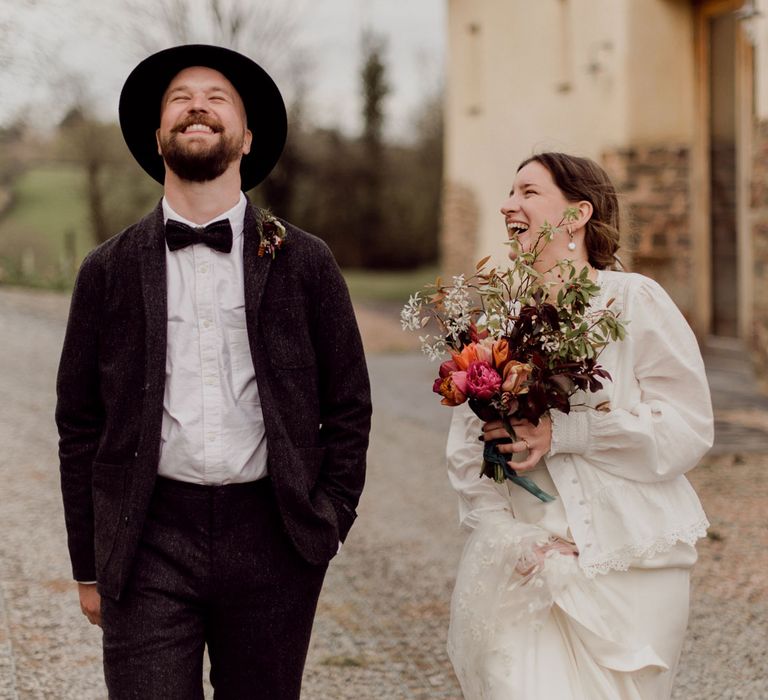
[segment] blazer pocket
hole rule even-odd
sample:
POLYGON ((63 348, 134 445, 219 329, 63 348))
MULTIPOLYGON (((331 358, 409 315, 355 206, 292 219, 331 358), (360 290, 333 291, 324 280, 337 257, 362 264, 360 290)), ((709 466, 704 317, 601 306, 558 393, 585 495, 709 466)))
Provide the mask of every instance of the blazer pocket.
POLYGON ((124 465, 119 465, 94 462, 92 476, 92 493, 94 512, 94 548, 97 576, 104 571, 113 549, 123 515, 124 507, 125 486, 127 471, 124 465))
POLYGON ((265 339, 270 361, 273 367, 291 369, 304 368, 314 366, 316 362, 310 331, 305 298, 301 297, 278 298, 270 301, 264 319, 265 339))

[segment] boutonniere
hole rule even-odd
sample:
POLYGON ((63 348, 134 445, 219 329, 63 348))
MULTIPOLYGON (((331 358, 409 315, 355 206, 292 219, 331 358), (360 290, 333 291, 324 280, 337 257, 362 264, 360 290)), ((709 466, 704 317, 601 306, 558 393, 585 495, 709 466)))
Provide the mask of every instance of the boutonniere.
POLYGON ((258 250, 258 256, 262 257, 266 254, 270 254, 274 260, 276 252, 282 248, 287 237, 287 232, 285 226, 275 217, 271 213, 265 212, 264 217, 261 222, 261 238, 258 250))

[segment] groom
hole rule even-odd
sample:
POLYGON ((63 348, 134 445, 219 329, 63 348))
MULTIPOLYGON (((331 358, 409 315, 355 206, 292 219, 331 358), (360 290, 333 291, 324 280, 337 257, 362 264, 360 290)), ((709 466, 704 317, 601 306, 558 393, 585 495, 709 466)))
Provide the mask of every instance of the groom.
POLYGON ((202 699, 202 657, 207 644, 216 698, 298 699, 313 617, 326 568, 351 527, 363 483, 371 411, 366 364, 347 289, 331 253, 321 241, 251 205, 242 192, 256 186, 276 164, 286 137, 286 112, 277 87, 259 66, 241 54, 218 47, 191 44, 162 51, 141 62, 126 80, 120 100, 120 120, 125 140, 138 163, 164 186, 164 198, 152 213, 93 251, 84 261, 74 290, 57 383, 61 481, 70 555, 84 614, 103 629, 104 669, 110 698, 202 699))

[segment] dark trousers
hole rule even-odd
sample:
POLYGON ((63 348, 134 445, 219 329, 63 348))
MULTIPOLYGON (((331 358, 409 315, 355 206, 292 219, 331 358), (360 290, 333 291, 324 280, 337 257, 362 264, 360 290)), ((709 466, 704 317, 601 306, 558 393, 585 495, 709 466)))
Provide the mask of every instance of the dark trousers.
POLYGON ((326 567, 311 566, 298 556, 284 531, 269 480, 225 486, 200 486, 159 478, 128 586, 118 601, 102 598, 102 615, 105 677, 111 700, 202 700, 202 656, 207 643, 211 666, 211 680, 217 700, 291 700, 299 698, 302 675, 316 606, 326 567))

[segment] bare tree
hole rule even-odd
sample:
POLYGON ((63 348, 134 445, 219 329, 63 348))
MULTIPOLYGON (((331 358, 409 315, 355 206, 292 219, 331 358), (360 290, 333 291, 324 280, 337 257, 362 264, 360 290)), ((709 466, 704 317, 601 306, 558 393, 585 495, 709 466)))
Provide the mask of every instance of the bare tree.
POLYGON ((82 169, 84 180, 83 194, 89 217, 92 239, 97 244, 106 240, 145 211, 160 196, 159 187, 141 175, 138 167, 129 156, 117 124, 101 121, 93 116, 86 105, 80 104, 72 107, 59 125, 59 157, 75 163, 82 169))
POLYGON ((296 59, 303 60, 295 41, 298 18, 307 0, 284 0, 279 3, 269 0, 130 0, 127 4, 129 16, 129 34, 144 55, 170 45, 196 42, 218 44, 247 54, 269 67, 270 71, 280 73, 294 71, 296 59))

